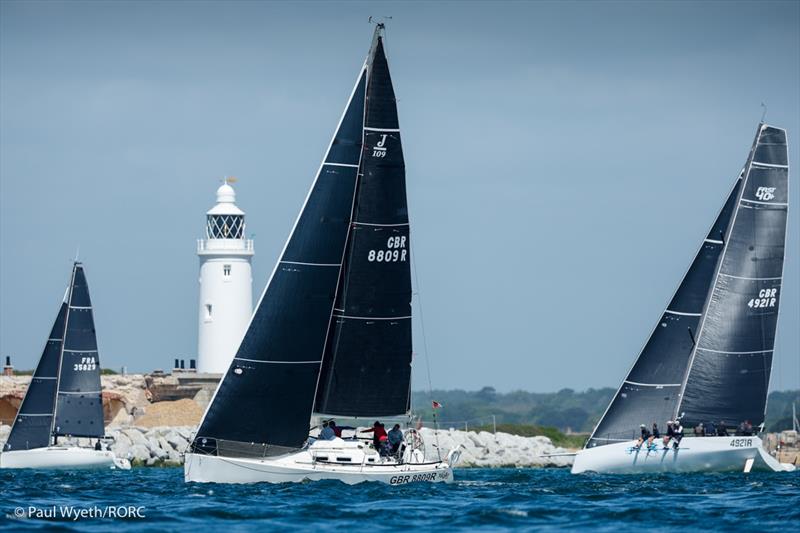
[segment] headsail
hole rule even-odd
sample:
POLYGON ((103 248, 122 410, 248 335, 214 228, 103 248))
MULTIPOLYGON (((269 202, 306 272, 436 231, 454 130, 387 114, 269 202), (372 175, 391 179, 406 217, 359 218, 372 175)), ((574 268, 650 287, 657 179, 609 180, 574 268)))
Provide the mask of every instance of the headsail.
POLYGON ((379 24, 368 61, 367 99, 365 115, 363 152, 353 218, 349 234, 346 253, 315 403, 315 412, 344 416, 378 417, 405 414, 409 408, 412 347, 411 321, 410 245, 404 162, 395 97, 379 24))
POLYGON ((4 451, 11 451, 47 447, 50 443, 57 384, 58 369, 64 333, 64 329, 68 303, 64 301, 61 305, 39 361, 14 422, 8 439, 4 447, 4 451))
POLYGON ((788 201, 788 162, 786 130, 760 123, 756 137, 755 146, 745 170, 744 181, 723 252, 697 338, 697 342, 684 383, 683 396, 675 413, 683 415, 683 425, 722 421, 730 425, 749 420, 755 427, 764 421, 782 284, 788 201))
POLYGON ((308 437, 308 425, 336 291, 351 217, 361 151, 366 79, 366 63, 362 68, 336 131, 301 212, 252 318, 239 350, 222 380, 198 430, 192 448, 224 455, 265 455, 286 448, 299 448, 308 437))
POLYGON ((632 439, 637 435, 640 424, 664 423, 673 416, 679 397, 680 387, 690 358, 697 329, 723 246, 724 240, 741 187, 742 179, 740 175, 683 279, 648 340, 587 443, 588 448, 632 439))
POLYGON ((100 437, 104 435, 104 429, 100 367, 92 308, 87 282, 82 264, 77 262, 73 266, 72 278, 68 295, 64 339, 58 376, 58 386, 53 434, 87 437, 100 437))

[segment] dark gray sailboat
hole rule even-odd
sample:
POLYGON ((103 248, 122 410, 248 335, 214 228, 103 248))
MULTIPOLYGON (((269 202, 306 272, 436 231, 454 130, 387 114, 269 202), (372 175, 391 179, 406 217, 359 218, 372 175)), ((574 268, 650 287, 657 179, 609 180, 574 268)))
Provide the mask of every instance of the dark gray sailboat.
POLYGON ((185 460, 186 481, 245 482, 276 482, 326 478, 354 482, 372 480, 394 483, 408 473, 407 481, 451 481, 452 472, 448 461, 425 462, 416 454, 400 461, 382 456, 362 442, 338 440, 308 444, 311 413, 355 417, 406 416, 410 406, 411 353, 411 303, 410 246, 404 160, 394 90, 384 49, 383 24, 377 25, 370 50, 308 196, 241 343, 208 408, 185 460))
POLYGON ((587 471, 634 472, 645 470, 731 470, 757 468, 786 470, 763 451, 758 435, 732 435, 715 429, 717 425, 763 428, 782 285, 788 200, 788 160, 785 130, 761 123, 744 167, 683 280, 583 450, 576 458, 573 472, 587 471), (685 439, 680 446, 657 439, 649 446, 630 445, 639 438, 641 424, 649 431, 654 422, 665 432, 668 421, 690 428, 702 424, 714 428, 715 437, 685 439))
POLYGON ((0 456, 0 468, 88 468, 126 466, 127 461, 116 461, 112 452, 59 444, 59 437, 85 437, 99 439, 104 436, 104 428, 100 368, 92 306, 83 264, 74 262, 70 284, 12 427, 11 432, 0 456))

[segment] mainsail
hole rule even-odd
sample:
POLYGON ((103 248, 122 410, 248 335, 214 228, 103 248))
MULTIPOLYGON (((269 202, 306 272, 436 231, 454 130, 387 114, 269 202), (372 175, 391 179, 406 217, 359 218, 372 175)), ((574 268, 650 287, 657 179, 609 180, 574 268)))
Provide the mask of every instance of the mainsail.
POLYGON ((104 429, 99 363, 91 302, 83 266, 76 262, 73 266, 70 284, 65 299, 61 306, 14 423, 4 450, 9 451, 47 447, 51 442, 51 436, 66 435, 85 437, 102 437, 104 429))
POLYGON ((724 240, 740 190, 742 179, 741 175, 736 181, 733 188, 676 291, 635 362, 597 426, 586 446, 593 447, 633 439, 636 435, 640 424, 663 423, 672 417, 679 398, 680 387, 692 352, 694 339, 718 261, 723 248, 724 240))
POLYGON ((3 449, 9 451, 47 447, 50 443, 57 385, 58 370, 63 340, 65 321, 67 313, 67 302, 63 302, 61 305, 47 341, 13 425, 8 439, 3 449))
POLYGON ((743 183, 725 245, 697 337, 697 341, 683 385, 683 394, 675 413, 681 415, 684 425, 723 421, 729 425, 749 421, 756 427, 764 421, 782 284, 788 201, 788 162, 786 130, 760 123, 757 133, 755 146, 745 170, 743 183))
POLYGON ((404 414, 409 410, 412 348, 411 329, 411 291, 409 226, 404 163, 394 90, 379 28, 376 33, 367 64, 369 70, 364 130, 364 143, 353 215, 348 238, 345 259, 316 396, 315 412, 343 416, 381 417, 404 414))
POLYGON ((59 369, 55 416, 53 431, 54 435, 68 435, 84 437, 103 437, 104 431, 102 397, 99 360, 91 300, 82 263, 75 262, 73 269, 69 293, 63 346, 59 369))

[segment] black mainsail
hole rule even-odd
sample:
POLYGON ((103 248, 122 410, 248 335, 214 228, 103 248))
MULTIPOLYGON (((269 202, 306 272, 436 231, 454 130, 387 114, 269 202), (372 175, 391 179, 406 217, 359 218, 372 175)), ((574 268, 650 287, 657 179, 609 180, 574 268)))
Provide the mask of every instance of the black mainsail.
POLYGON ((683 394, 676 411, 682 418, 684 425, 723 421, 727 424, 737 424, 746 420, 757 426, 764 422, 782 284, 788 205, 788 156, 786 130, 760 123, 756 136, 755 147, 745 169, 744 180, 697 338, 697 342, 683 384, 683 394))
POLYGON ((315 403, 315 412, 341 416, 381 417, 406 414, 409 409, 412 348, 411 327, 411 291, 409 226, 404 163, 394 91, 379 27, 367 62, 369 71, 364 129, 364 144, 353 216, 348 239, 346 253, 315 403))
POLYGON ((76 262, 73 267, 70 283, 65 299, 61 306, 14 423, 4 451, 12 451, 46 447, 51 444, 51 437, 61 435, 84 437, 101 437, 104 433, 100 369, 91 303, 84 270, 81 263, 76 262))

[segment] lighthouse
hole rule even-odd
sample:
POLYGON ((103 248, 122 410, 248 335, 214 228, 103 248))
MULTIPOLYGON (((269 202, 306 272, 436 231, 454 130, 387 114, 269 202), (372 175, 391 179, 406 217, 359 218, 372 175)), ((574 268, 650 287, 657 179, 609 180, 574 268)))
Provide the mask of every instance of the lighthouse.
POLYGON ((217 204, 207 212, 205 238, 198 240, 197 249, 200 266, 199 280, 200 288, 199 305, 198 372, 221 374, 226 372, 237 350, 248 325, 252 311, 252 279, 251 260, 254 253, 253 240, 245 238, 245 213, 235 205, 235 192, 227 177, 217 191, 217 204))

